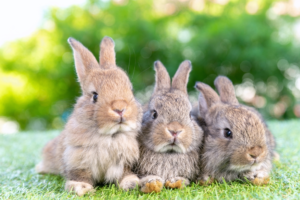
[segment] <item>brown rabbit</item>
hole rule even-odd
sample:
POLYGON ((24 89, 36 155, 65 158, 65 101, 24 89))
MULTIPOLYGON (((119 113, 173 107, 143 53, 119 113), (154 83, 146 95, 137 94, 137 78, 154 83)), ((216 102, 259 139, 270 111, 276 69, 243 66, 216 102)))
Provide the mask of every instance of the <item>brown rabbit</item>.
POLYGON ((142 178, 139 183, 142 192, 146 193, 155 192, 160 192, 164 184, 167 188, 181 188, 189 184, 191 180, 195 180, 199 174, 199 155, 200 145, 203 135, 203 131, 197 124, 190 114, 192 107, 189 101, 186 87, 191 69, 191 65, 190 61, 184 61, 179 67, 171 83, 169 75, 162 63, 158 61, 155 62, 156 78, 156 84, 150 101, 145 107, 142 124, 142 130, 139 135, 140 149, 140 157, 136 171, 142 178))
POLYGON ((198 123, 204 129, 204 139, 201 157, 201 171, 200 184, 204 185, 212 183, 215 180, 220 182, 224 181, 243 180, 248 180, 257 185, 267 184, 269 181, 269 177, 272 166, 272 159, 278 155, 275 151, 275 141, 273 136, 267 127, 260 114, 254 109, 248 106, 240 105, 236 98, 234 88, 232 82, 226 77, 220 76, 215 79, 215 84, 220 96, 209 86, 200 82, 196 83, 196 87, 201 93, 199 96, 199 108, 193 111, 198 119, 198 123))
POLYGON ((68 41, 73 49, 76 69, 82 91, 82 96, 78 99, 73 112, 61 134, 51 141, 44 147, 42 156, 44 160, 36 166, 37 173, 50 173, 63 175, 66 179, 65 189, 68 191, 73 191, 80 196, 88 192, 93 192, 95 184, 100 182, 109 183, 117 183, 119 187, 125 190, 135 188, 139 181, 138 177, 132 173, 130 169, 139 158, 139 152, 137 139, 136 139, 141 126, 142 112, 141 105, 135 100, 132 90, 132 85, 126 73, 120 68, 116 66, 115 58, 114 43, 112 39, 108 37, 104 37, 100 45, 100 65, 96 60, 92 53, 79 42, 70 37, 68 41))

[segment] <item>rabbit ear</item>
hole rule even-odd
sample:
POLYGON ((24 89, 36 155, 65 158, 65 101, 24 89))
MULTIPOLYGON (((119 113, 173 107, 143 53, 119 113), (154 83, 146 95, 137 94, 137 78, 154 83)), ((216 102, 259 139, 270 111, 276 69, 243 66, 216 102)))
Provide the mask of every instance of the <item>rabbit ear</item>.
POLYGON ((85 78, 89 70, 90 70, 95 67, 99 67, 99 65, 96 59, 92 53, 85 47, 79 42, 73 38, 69 37, 68 42, 72 48, 73 50, 76 71, 80 82, 82 82, 85 78))
POLYGON ((170 89, 170 85, 171 81, 170 82, 170 77, 166 69, 163 64, 159 61, 156 61, 154 64, 154 68, 156 72, 156 82, 154 91, 157 92, 160 90, 166 89, 170 89))
POLYGON ((100 66, 103 68, 107 68, 114 67, 116 66, 116 62, 114 46, 115 46, 113 39, 109 37, 105 36, 102 40, 100 46, 100 66))
POLYGON ((219 93, 221 100, 223 103, 227 103, 235 105, 238 105, 239 103, 236 97, 234 87, 231 81, 227 77, 223 76, 219 76, 215 79, 214 83, 219 93))
POLYGON ((202 108, 205 113, 213 104, 220 102, 220 98, 216 92, 208 85, 204 83, 200 82, 197 82, 195 86, 196 89, 201 92, 201 95, 199 99, 199 105, 200 111, 200 113, 202 108))
POLYGON ((173 78, 172 83, 172 87, 173 89, 177 89, 182 91, 186 93, 187 95, 187 85, 189 76, 191 69, 191 62, 187 60, 181 63, 176 73, 173 78))
POLYGON ((199 108, 200 116, 204 116, 207 111, 208 108, 207 105, 206 101, 202 93, 200 93, 198 97, 199 108))

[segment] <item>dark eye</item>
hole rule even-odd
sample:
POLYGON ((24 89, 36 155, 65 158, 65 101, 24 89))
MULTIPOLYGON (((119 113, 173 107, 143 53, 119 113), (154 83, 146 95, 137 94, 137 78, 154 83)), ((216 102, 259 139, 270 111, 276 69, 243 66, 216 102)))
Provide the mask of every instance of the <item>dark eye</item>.
POLYGON ((153 109, 152 114, 152 119, 156 119, 158 115, 155 109, 154 111, 153 109))
POLYGON ((94 103, 97 102, 98 94, 95 92, 93 92, 93 101, 94 103))
POLYGON ((231 140, 232 136, 232 131, 230 129, 226 128, 225 130, 224 128, 224 137, 226 138, 230 138, 231 140))

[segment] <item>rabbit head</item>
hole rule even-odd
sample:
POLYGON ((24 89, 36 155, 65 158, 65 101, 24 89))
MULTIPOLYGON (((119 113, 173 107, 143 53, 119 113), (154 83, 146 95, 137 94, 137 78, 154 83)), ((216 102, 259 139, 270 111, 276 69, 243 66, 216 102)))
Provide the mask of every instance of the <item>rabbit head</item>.
POLYGON ((79 42, 72 38, 69 38, 68 41, 73 50, 76 70, 82 91, 82 96, 79 98, 77 106, 74 111, 78 116, 77 120, 79 120, 85 124, 90 128, 95 128, 101 134, 113 134, 119 131, 124 131, 139 130, 142 112, 140 104, 135 99, 132 90, 132 85, 126 73, 121 68, 117 67, 116 63, 114 47, 114 41, 109 37, 104 37, 100 45, 100 62, 98 63, 96 59, 90 51, 79 42))
POLYGON ((168 152, 185 153, 200 147, 197 145, 202 137, 202 130, 196 130, 197 125, 195 126, 190 114, 192 107, 189 101, 186 87, 191 69, 191 65, 190 61, 185 61, 181 63, 171 83, 170 77, 166 69, 160 61, 155 61, 154 68, 156 72, 156 82, 154 91, 145 111, 143 116, 142 127, 142 134, 140 137, 143 144, 153 151, 164 153, 168 152))
POLYGON ((214 82, 220 96, 209 86, 201 82, 197 82, 195 88, 201 92, 199 96, 199 109, 200 115, 203 119, 203 127, 205 135, 205 140, 203 157, 205 164, 209 167, 207 168, 237 171, 241 172, 252 168, 261 164, 270 156, 264 123, 258 114, 252 108, 240 105, 235 95, 233 84, 227 77, 219 76, 214 82))

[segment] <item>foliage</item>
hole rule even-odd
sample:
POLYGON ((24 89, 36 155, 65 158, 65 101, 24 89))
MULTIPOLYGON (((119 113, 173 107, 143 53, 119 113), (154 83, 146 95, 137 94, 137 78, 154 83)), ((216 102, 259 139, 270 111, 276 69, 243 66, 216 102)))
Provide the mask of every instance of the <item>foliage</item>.
POLYGON ((43 26, 33 36, 5 45, 0 51, 0 82, 1 86, 0 101, 0 115, 19 121, 22 129, 61 128, 71 110, 76 98, 80 93, 79 85, 76 80, 72 53, 66 39, 71 36, 80 41, 96 55, 99 55, 99 43, 105 34, 115 39, 117 55, 117 64, 125 69, 128 73, 136 91, 141 91, 154 82, 153 62, 159 59, 164 63, 172 76, 183 59, 188 59, 192 61, 193 68, 188 86, 189 91, 195 91, 193 87, 196 81, 202 81, 212 86, 216 76, 220 74, 228 76, 236 86, 238 96, 248 104, 258 107, 266 117, 288 118, 295 117, 293 110, 297 100, 295 94, 300 91, 295 88, 295 78, 299 72, 300 59, 297 48, 288 37, 281 37, 280 26, 295 19, 286 16, 275 19, 268 18, 272 1, 260 1, 260 8, 256 14, 250 15, 245 10, 246 1, 231 1, 225 5, 218 5, 207 1, 203 11, 196 11, 190 8, 191 2, 173 2, 171 12, 166 1, 133 1, 124 4, 107 1, 95 1, 89 0, 84 8, 74 6, 66 9, 52 8, 46 16, 43 26))
POLYGON ((53 175, 37 175, 33 167, 41 160, 41 152, 42 148, 46 142, 55 137, 58 133, 57 131, 39 132, 25 132, 14 135, 0 135, 0 199, 299 199, 300 195, 299 193, 300 185, 299 179, 300 175, 300 165, 299 156, 300 148, 299 125, 299 120, 281 122, 275 121, 268 123, 276 138, 278 145, 277 150, 281 157, 281 161, 274 164, 274 167, 271 176, 271 180, 269 185, 260 187, 245 183, 217 184, 207 187, 202 187, 196 184, 193 184, 182 190, 173 190, 165 189, 159 194, 143 194, 136 190, 129 192, 123 192, 114 186, 98 186, 95 196, 78 197, 72 194, 66 193, 63 188, 64 184, 63 178, 53 175))

